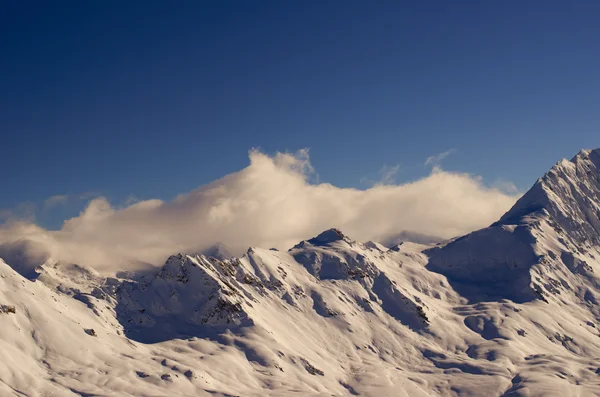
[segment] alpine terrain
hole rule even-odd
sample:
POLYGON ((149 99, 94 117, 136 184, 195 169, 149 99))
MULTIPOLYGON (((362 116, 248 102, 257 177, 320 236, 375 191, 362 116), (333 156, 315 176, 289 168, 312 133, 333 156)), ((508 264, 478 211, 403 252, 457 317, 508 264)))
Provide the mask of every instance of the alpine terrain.
POLYGON ((561 160, 528 191, 500 220, 486 228, 449 241, 405 239, 390 247, 374 242, 359 242, 333 228, 283 251, 251 247, 241 258, 230 257, 225 247, 216 247, 199 254, 176 253, 154 270, 103 276, 82 264, 62 263, 49 258, 30 275, 17 272, 9 257, 0 263, 0 395, 5 396, 547 396, 600 396, 600 149, 582 151, 571 160, 561 160))

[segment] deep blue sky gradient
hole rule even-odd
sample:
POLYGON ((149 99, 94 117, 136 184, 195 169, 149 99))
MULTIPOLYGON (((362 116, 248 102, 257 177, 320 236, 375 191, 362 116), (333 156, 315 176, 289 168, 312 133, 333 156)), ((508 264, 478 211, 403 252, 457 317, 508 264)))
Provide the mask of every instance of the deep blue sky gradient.
MULTIPOLYGON (((308 147, 320 180, 340 186, 366 187, 363 179, 376 179, 380 167, 400 164, 398 181, 409 181, 430 172, 422 163, 429 156, 453 148, 457 151, 446 159, 443 168, 480 174, 489 182, 510 181, 523 191, 560 158, 573 156, 580 148, 600 147, 600 2, 596 1, 309 1, 225 1, 5 1, 0 4, 0 157, 2 162, 0 208, 14 208, 27 200, 39 206, 49 195, 97 192, 119 202, 130 196, 168 199, 247 165, 247 151, 256 146, 269 153, 308 147)), ((57 227, 64 216, 76 214, 82 204, 38 217, 41 224, 57 227)))

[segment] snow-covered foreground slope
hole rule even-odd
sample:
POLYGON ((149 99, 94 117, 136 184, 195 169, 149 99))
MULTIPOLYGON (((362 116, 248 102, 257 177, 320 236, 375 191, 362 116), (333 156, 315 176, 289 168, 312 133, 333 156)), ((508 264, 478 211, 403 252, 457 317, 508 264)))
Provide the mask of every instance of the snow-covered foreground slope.
POLYGON ((600 312, 598 307, 600 260, 600 151, 587 152, 557 165, 495 225, 436 247, 407 242, 388 249, 374 242, 359 243, 333 228, 284 252, 252 248, 241 258, 217 259, 201 255, 174 255, 160 268, 142 273, 105 278, 84 267, 48 262, 39 267, 36 281, 26 279, 0 260, 0 395, 13 396, 270 396, 452 396, 600 396, 600 312))

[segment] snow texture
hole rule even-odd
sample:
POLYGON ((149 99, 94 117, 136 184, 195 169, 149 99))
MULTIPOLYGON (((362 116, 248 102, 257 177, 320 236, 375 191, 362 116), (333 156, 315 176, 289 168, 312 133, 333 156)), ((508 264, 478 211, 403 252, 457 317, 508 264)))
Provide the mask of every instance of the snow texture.
POLYGON ((85 266, 48 260, 32 272, 20 270, 18 252, 0 261, 0 396, 512 396, 600 396, 600 169, 600 150, 580 152, 574 159, 560 161, 498 221, 489 227, 447 242, 423 238, 398 238, 390 248, 373 241, 361 243, 332 228, 285 251, 251 248, 241 258, 231 257, 222 245, 201 254, 174 254, 160 268, 106 277, 85 266))

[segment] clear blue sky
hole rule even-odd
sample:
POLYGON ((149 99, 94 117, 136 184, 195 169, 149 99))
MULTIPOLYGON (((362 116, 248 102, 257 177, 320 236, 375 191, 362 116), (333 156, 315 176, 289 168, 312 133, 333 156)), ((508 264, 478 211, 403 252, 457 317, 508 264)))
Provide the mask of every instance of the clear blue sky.
MULTIPOLYGON (((573 156, 581 147, 600 147, 600 1, 529 1, 236 1, 4 1, 0 6, 0 146, 2 166, 0 208, 14 208, 25 201, 40 205, 48 196, 98 192, 118 202, 129 196, 168 199, 247 165, 247 151, 254 146, 270 152, 308 148, 321 180, 340 186, 364 187, 360 179, 375 178, 380 167, 400 164, 399 181, 413 180, 429 172, 422 164, 427 157, 453 148, 457 151, 446 159, 443 168, 480 174, 488 181, 509 180, 523 190, 560 158, 573 156)), ((40 222, 53 226, 80 207, 40 217, 40 222)))

